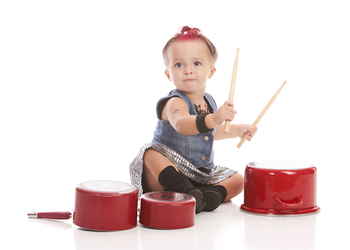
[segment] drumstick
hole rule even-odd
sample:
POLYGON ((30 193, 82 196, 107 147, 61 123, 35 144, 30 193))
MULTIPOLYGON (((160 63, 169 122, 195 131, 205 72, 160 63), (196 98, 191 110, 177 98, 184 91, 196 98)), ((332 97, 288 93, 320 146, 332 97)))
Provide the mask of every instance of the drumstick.
MULTIPOLYGON (((286 81, 284 81, 282 85, 280 87, 272 97, 265 107, 259 115, 252 125, 252 126, 254 129, 265 114, 274 101, 277 97, 286 83, 288 82, 286 81)), ((239 148, 241 147, 246 140, 246 136, 245 138, 244 134, 241 140, 237 146, 239 148)))
MULTIPOLYGON (((236 55, 234 63, 233 71, 232 76, 230 90, 229 97, 229 101, 233 102, 234 96, 235 87, 237 74, 238 63, 239 51, 240 50, 239 47, 236 50, 236 55)), ((224 132, 227 133, 230 131, 230 121, 228 120, 225 121, 224 132)))

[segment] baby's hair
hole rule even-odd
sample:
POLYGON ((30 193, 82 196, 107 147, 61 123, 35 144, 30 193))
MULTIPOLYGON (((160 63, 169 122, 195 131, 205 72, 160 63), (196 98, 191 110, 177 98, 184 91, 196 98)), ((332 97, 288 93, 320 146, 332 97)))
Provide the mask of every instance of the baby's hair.
POLYGON ((173 42, 178 41, 186 41, 191 40, 200 39, 204 42, 205 42, 209 50, 210 54, 213 58, 215 63, 218 57, 218 53, 215 46, 213 44, 206 36, 202 35, 202 33, 200 29, 196 28, 191 28, 187 26, 184 26, 180 28, 180 32, 179 32, 172 37, 167 43, 163 49, 163 56, 165 63, 167 60, 167 54, 166 54, 169 47, 173 42))

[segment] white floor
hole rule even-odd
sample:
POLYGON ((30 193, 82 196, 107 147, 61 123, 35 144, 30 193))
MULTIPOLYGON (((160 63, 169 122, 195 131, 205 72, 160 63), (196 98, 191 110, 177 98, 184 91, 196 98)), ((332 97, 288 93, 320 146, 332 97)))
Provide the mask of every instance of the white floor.
POLYGON ((161 249, 173 250, 180 249, 265 249, 304 249, 308 250, 319 249, 349 249, 350 245, 348 240, 349 230, 349 218, 347 208, 335 207, 335 203, 331 202, 322 204, 320 213, 304 216, 266 216, 254 215, 241 212, 239 208, 242 194, 233 201, 223 204, 213 212, 203 212, 195 216, 195 226, 186 229, 174 230, 159 230, 147 228, 139 224, 134 229, 116 232, 100 232, 84 230, 73 224, 71 219, 66 221, 60 221, 36 219, 27 219, 23 206, 20 210, 19 207, 3 217, 5 233, 2 233, 2 239, 0 245, 7 246, 1 249, 22 249, 29 246, 35 249, 75 249, 80 250, 97 249, 101 250, 108 249, 150 249, 154 250, 161 249))

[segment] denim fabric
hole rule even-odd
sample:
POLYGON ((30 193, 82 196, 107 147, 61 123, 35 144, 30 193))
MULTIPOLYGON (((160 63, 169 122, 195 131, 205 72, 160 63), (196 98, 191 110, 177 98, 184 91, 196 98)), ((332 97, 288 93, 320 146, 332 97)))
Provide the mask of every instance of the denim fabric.
MULTIPOLYGON (((186 95, 177 89, 171 91, 168 96, 160 100, 157 105, 158 120, 154 135, 152 142, 157 142, 165 145, 171 148, 181 155, 198 168, 204 167, 202 168, 210 169, 214 167, 213 160, 214 155, 213 150, 213 145, 215 128, 208 133, 205 133, 187 136, 179 133, 172 127, 169 121, 161 120, 161 113, 164 106, 169 99, 173 97, 181 97, 187 104, 190 115, 197 115, 194 105, 186 95)), ((210 94, 205 93, 205 97, 206 101, 214 112, 217 110, 216 103, 210 94)))

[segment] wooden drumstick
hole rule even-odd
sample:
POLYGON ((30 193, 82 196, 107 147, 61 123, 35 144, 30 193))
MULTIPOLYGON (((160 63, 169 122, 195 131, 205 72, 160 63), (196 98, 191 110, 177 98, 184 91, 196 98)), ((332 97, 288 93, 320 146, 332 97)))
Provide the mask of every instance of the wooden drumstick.
MULTIPOLYGON (((272 97, 265 107, 259 115, 252 125, 252 126, 254 129, 265 114, 270 107, 281 91, 284 86, 287 82, 288 81, 284 81, 282 85, 280 87, 272 97)), ((241 147, 246 140, 245 134, 244 134, 241 140, 237 146, 239 148, 241 147)))
MULTIPOLYGON (((239 46, 236 50, 236 55, 234 63, 233 71, 232 76, 230 90, 229 97, 229 101, 233 102, 234 96, 235 87, 236 83, 237 71, 238 65, 239 49, 240 51, 239 46)), ((228 120, 225 121, 224 132, 227 133, 230 131, 230 121, 228 120)))

